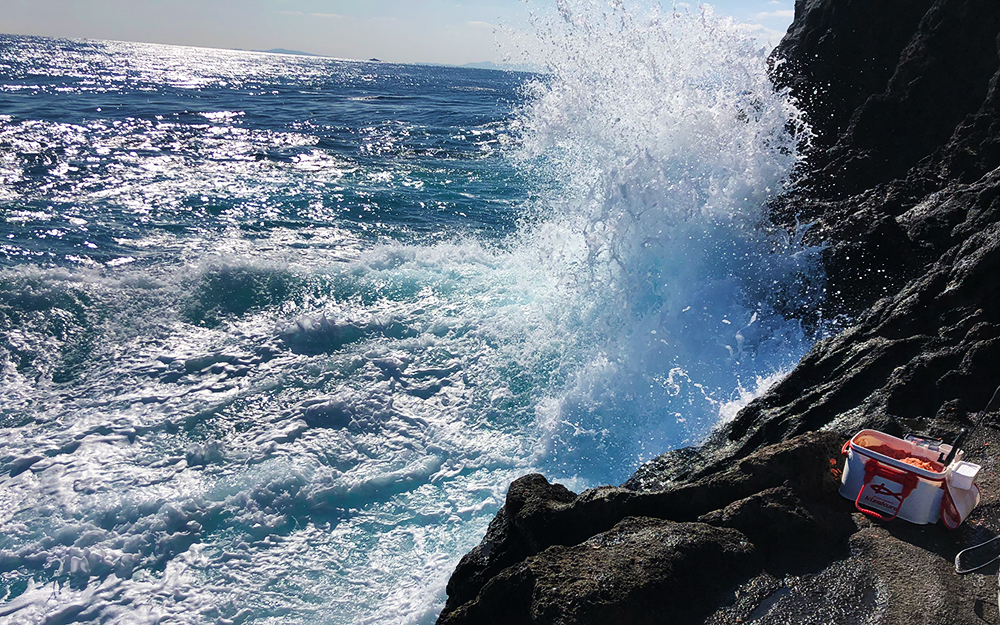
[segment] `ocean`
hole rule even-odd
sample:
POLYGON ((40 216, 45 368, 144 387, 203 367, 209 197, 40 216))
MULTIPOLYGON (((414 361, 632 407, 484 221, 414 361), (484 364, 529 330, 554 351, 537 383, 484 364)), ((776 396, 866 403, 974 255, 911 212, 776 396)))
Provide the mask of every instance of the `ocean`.
POLYGON ((649 13, 563 2, 563 15, 538 23, 543 74, 522 73, 115 42, 0 35, 0 623, 432 623, 443 605, 446 580, 462 554, 478 542, 513 479, 535 470, 576 490, 625 480, 640 463, 672 448, 694 444, 790 370, 821 334, 823 278, 817 249, 802 247, 800 233, 769 226, 765 207, 786 185, 807 131, 793 103, 767 83, 764 52, 743 28, 711 13, 649 13))

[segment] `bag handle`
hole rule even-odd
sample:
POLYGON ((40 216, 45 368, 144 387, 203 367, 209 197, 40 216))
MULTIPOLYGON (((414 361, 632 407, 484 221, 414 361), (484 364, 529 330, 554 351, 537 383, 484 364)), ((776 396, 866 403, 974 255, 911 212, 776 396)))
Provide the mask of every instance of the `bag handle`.
POLYGON ((962 523, 963 519, 952 497, 949 485, 945 482, 941 505, 941 519, 944 525, 949 529, 956 529, 962 523))
POLYGON ((856 508, 864 514, 885 521, 890 521, 896 518, 902 506, 903 502, 918 485, 919 479, 915 474, 883 465, 875 459, 871 459, 865 462, 865 474, 862 487, 859 492, 855 502, 856 508), (896 499, 897 503, 891 516, 884 515, 872 509, 862 507, 861 499, 865 491, 870 488, 878 494, 896 499), (878 490, 870 484, 876 475, 890 481, 900 484, 902 488, 900 492, 893 492, 880 485, 878 490))

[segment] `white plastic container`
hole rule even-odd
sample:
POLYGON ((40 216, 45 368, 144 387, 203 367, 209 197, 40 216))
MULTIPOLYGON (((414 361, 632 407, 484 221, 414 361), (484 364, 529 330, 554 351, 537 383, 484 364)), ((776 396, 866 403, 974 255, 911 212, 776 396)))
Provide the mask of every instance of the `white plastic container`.
POLYGON ((961 462, 953 463, 951 467, 952 472, 951 479, 951 484, 954 488, 962 490, 968 490, 972 488, 981 469, 980 465, 962 461, 961 462))
POLYGON ((936 523, 940 518, 947 474, 947 469, 939 464, 941 471, 932 471, 911 465, 874 451, 870 447, 885 445, 910 455, 936 463, 940 452, 949 453, 952 447, 940 444, 938 452, 911 440, 903 440, 875 430, 861 430, 845 445, 844 452, 847 456, 839 494, 854 501, 857 509, 868 515, 885 520, 892 520, 898 517, 917 524, 936 523))

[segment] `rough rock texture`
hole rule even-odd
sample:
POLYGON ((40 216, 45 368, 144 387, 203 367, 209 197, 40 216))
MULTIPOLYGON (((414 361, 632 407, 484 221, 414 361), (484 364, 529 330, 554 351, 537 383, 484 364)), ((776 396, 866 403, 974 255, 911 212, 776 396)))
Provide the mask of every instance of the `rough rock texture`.
MULTIPOLYGON (((810 165, 813 192, 828 195, 853 194, 904 176, 925 158, 942 156, 935 153, 952 139, 958 125, 994 103, 986 96, 996 87, 992 80, 1000 65, 996 40, 1000 27, 1000 6, 990 0, 883 0, 877 3, 863 0, 797 0, 796 19, 772 57, 776 84, 790 87, 805 107, 818 141, 810 165)), ((987 161, 979 167, 979 174, 998 165, 987 161)), ((979 176, 968 172, 965 182, 979 176)))
POLYGON ((814 432, 763 449, 721 471, 670 489, 598 488, 576 495, 534 473, 512 482, 504 507, 493 521, 483 542, 461 560, 448 586, 449 601, 438 623, 661 623, 666 613, 675 622, 697 622, 707 616, 735 585, 766 570, 786 571, 806 568, 812 561, 812 544, 846 554, 846 539, 857 527, 835 493, 840 481, 831 469, 838 460, 842 441, 836 433, 814 432))
POLYGON ((795 21, 771 58, 774 81, 797 96, 816 132, 794 191, 774 204, 771 217, 779 228, 809 223, 806 241, 824 246, 828 298, 826 314, 842 323, 842 330, 819 342, 785 380, 754 402, 702 446, 672 451, 642 466, 625 484, 575 494, 534 474, 515 481, 482 543, 462 559, 451 579, 440 623, 908 623, 998 623, 996 567, 962 577, 954 574, 953 557, 961 549, 1000 533, 1000 467, 991 451, 1000 447, 1000 413, 991 410, 965 446, 968 458, 981 464, 984 501, 960 529, 871 521, 836 493, 841 445, 856 430, 869 426, 897 435, 910 431, 947 438, 976 421, 1000 380, 1000 2, 994 0, 797 0, 795 21))
POLYGON ((689 621, 707 615, 713 604, 688 601, 692 595, 710 598, 718 594, 720 599, 731 585, 759 568, 753 546, 739 532, 702 523, 681 523, 645 517, 626 517, 610 529, 573 546, 551 546, 492 577, 478 592, 476 601, 467 602, 441 618, 440 623, 591 623, 597 625, 607 623, 658 624, 666 617, 689 621))

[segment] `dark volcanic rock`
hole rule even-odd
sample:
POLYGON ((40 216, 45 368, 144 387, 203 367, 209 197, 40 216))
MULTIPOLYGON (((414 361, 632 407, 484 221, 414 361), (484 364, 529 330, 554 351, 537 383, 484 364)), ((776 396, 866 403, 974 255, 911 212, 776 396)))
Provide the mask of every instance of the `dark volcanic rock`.
POLYGON ((846 554, 846 537, 856 529, 846 502, 835 493, 840 481, 831 470, 839 461, 842 438, 835 433, 815 432, 774 445, 693 481, 666 488, 636 477, 625 487, 591 489, 578 496, 536 474, 512 482, 506 502, 480 544, 462 559, 448 585, 448 601, 439 623, 660 623, 667 614, 671 623, 693 623, 706 616, 725 593, 766 565, 776 573, 801 568, 818 554, 846 554), (700 601, 683 603, 694 595, 700 601))
POLYGON ((677 523, 660 519, 627 517, 610 529, 573 546, 553 546, 497 574, 483 588, 475 601, 443 614, 438 623, 452 625, 469 623, 582 624, 628 623, 632 625, 697 622, 711 612, 715 604, 732 585, 757 571, 758 567, 753 547, 740 532, 699 523, 677 523))
POLYGON ((834 510, 825 509, 814 502, 806 503, 795 490, 786 486, 782 486, 764 490, 730 504, 722 509, 711 512, 699 518, 702 522, 717 526, 733 528, 742 532, 754 543, 766 548, 777 559, 786 558, 791 550, 812 549, 814 545, 837 541, 855 531, 856 527, 837 505, 834 510))
POLYGON ((576 495, 561 485, 552 485, 541 475, 533 474, 518 479, 509 486, 505 504, 491 523, 484 538, 479 545, 463 557, 448 583, 447 590, 449 598, 447 610, 474 599, 476 595, 489 580, 504 569, 523 560, 555 542, 540 544, 539 537, 533 536, 531 528, 536 525, 546 526, 561 505, 570 503, 576 499, 576 495))
POLYGON ((885 0, 875 3, 865 0, 848 0, 837 2, 826 0, 797 0, 795 7, 796 18, 771 58, 775 83, 780 87, 789 87, 806 111, 813 130, 817 149, 827 149, 836 144, 842 132, 848 128, 851 117, 873 94, 882 93, 893 74, 904 47, 909 43, 921 19, 933 4, 933 0, 885 0))
POLYGON ((774 80, 797 96, 816 133, 794 190, 772 205, 772 222, 789 230, 807 222, 806 243, 822 244, 827 283, 826 317, 841 319, 842 330, 818 342, 787 378, 749 405, 700 447, 674 450, 644 465, 622 486, 593 489, 577 495, 534 474, 516 481, 482 543, 462 560, 451 579, 441 623, 867 623, 999 623, 995 567, 983 575, 955 576, 953 561, 958 550, 1000 534, 1000 463, 990 451, 1000 446, 1000 412, 988 413, 965 446, 968 459, 981 463, 983 503, 956 532, 901 521, 876 525, 837 494, 840 444, 860 428, 873 427, 899 436, 909 431, 951 439, 960 427, 972 427, 1000 380, 1000 2, 986 0, 796 0, 796 19, 771 59, 774 80))
POLYGON ((875 3, 862 0, 799 0, 796 4, 796 20, 772 56, 776 84, 790 87, 805 108, 818 138, 809 165, 823 185, 812 184, 813 193, 853 194, 906 175, 907 171, 945 145, 965 119, 981 111, 1000 63, 996 40, 1000 27, 1000 5, 990 0, 907 0, 875 3))

